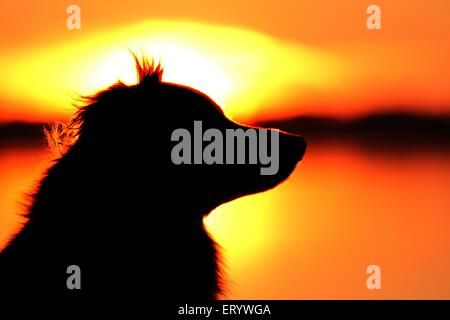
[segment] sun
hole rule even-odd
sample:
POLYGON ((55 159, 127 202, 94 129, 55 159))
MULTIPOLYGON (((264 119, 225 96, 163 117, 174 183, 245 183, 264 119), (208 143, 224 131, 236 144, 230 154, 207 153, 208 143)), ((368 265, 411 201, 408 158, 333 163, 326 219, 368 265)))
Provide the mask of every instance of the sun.
POLYGON ((263 110, 282 103, 291 93, 301 97, 303 89, 325 86, 332 82, 341 82, 339 62, 324 53, 310 48, 277 41, 261 33, 236 27, 227 27, 188 22, 154 20, 90 35, 80 40, 36 47, 16 53, 0 54, 0 65, 2 72, 0 76, 0 96, 7 101, 23 106, 23 112, 35 120, 53 118, 58 115, 68 118, 74 112, 71 104, 79 94, 89 95, 120 80, 131 85, 136 82, 134 62, 129 50, 152 57, 164 66, 163 80, 189 86, 205 93, 222 106, 229 117, 249 118, 263 110))

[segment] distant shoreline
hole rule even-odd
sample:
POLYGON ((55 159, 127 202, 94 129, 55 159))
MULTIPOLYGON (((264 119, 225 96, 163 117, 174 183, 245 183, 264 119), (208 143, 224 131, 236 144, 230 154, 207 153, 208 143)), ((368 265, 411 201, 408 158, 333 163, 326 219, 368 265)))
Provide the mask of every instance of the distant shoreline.
MULTIPOLYGON (((262 121, 255 124, 258 126, 275 128, 295 134, 300 134, 311 141, 324 142, 347 142, 364 147, 409 148, 418 146, 423 147, 427 146, 450 149, 450 115, 429 115, 401 112, 386 112, 373 114, 348 120, 343 120, 331 117, 315 116, 302 116, 279 120, 262 121)), ((39 123, 9 122, 11 123, 0 124, 0 142, 14 140, 42 142, 44 138, 44 129, 49 124, 39 123)))

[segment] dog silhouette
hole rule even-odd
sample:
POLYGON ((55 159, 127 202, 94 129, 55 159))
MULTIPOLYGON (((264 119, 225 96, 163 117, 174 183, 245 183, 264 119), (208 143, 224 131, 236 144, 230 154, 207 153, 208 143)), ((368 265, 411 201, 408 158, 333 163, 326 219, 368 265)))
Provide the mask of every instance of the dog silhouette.
POLYGON ((32 196, 26 214, 27 221, 0 254, 0 293, 34 294, 40 297, 70 297, 79 296, 95 298, 99 296, 131 297, 135 295, 143 296, 147 292, 162 299, 195 300, 216 299, 224 285, 221 275, 219 248, 204 228, 203 218, 220 204, 247 195, 267 190, 274 187, 289 176, 303 156, 306 146, 304 138, 279 132, 279 169, 275 175, 260 175, 260 164, 208 164, 175 165, 170 157, 174 144, 170 136, 176 128, 191 128, 195 121, 202 121, 203 128, 234 129, 249 129, 226 117, 219 106, 206 95, 191 88, 161 81, 163 69, 151 60, 134 55, 139 83, 130 86, 120 82, 92 96, 84 98, 84 102, 69 125, 62 130, 55 130, 57 145, 66 149, 46 172, 32 196), (67 284, 71 265, 79 266, 81 286, 69 289, 67 284))

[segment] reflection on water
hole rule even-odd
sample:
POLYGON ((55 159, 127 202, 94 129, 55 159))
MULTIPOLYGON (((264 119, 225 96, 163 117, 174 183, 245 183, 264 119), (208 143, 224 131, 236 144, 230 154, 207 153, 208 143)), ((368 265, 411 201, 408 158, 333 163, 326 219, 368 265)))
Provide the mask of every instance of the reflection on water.
POLYGON ((51 159, 47 149, 43 148, 43 144, 39 142, 7 141, 2 140, 0 146, 0 249, 4 246, 7 240, 21 225, 23 221, 21 214, 25 213, 25 208, 27 196, 33 190, 46 167, 49 165, 51 159))
MULTIPOLYGON (((368 152, 341 144, 311 144, 305 158, 287 183, 265 193, 246 197, 222 206, 206 219, 207 226, 218 242, 222 245, 227 272, 228 298, 239 299, 392 298, 450 298, 450 157, 450 153, 435 151, 410 153, 368 152), (371 264, 380 265, 382 272, 382 290, 371 290, 366 289, 366 267, 371 264)), ((29 191, 49 162, 50 155, 39 145, 0 145, 0 246, 20 223, 19 211, 24 192, 29 191)))
POLYGON ((244 299, 377 298, 450 298, 450 155, 437 152, 396 154, 359 151, 343 145, 317 145, 311 143, 304 159, 288 182, 273 190, 259 195, 247 197, 220 207, 207 221, 218 242, 223 245, 230 278, 229 298, 244 299), (366 267, 371 264, 380 265, 382 272, 382 290, 374 292, 366 288, 366 267))

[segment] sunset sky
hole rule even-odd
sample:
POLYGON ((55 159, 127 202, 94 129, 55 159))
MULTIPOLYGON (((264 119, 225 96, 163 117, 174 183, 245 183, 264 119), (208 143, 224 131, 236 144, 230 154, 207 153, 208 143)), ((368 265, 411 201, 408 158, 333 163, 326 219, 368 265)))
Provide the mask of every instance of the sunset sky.
POLYGON ((450 11, 450 4, 447 0, 413 1, 375 1, 381 8, 382 30, 368 30, 366 26, 366 9, 372 2, 361 0, 278 1, 274 2, 248 1, 233 2, 189 1, 152 2, 148 1, 2 1, 0 11, 1 34, 0 53, 0 120, 47 121, 66 119, 74 112, 70 102, 80 94, 89 94, 120 79, 133 84, 134 76, 129 49, 156 56, 165 66, 164 80, 189 85, 203 91, 219 102, 230 116, 239 119, 271 118, 307 114, 350 116, 394 108, 437 113, 450 111, 450 20, 446 14, 450 11), (81 7, 81 30, 66 29, 67 8, 72 3, 81 7))
MULTIPOLYGON (((14 121, 49 123, 69 120, 76 109, 72 104, 81 95, 89 95, 120 80, 133 85, 136 80, 134 61, 129 50, 153 57, 164 66, 163 80, 190 86, 209 95, 222 106, 229 117, 245 123, 307 115, 349 118, 388 110, 417 112, 440 115, 450 113, 450 0, 245 0, 235 1, 63 0, 1 0, 0 6, 0 125, 14 121), (368 30, 366 9, 372 3, 381 7, 381 30, 368 30), (81 8, 81 30, 68 30, 66 9, 74 3, 81 8)), ((236 299, 410 299, 450 298, 450 203, 448 195, 450 176, 450 149, 427 135, 416 144, 405 137, 356 135, 354 141, 345 135, 335 139, 329 135, 306 136, 309 149, 290 179, 272 190, 236 200, 219 207, 204 219, 205 225, 222 248, 229 297, 236 299), (383 266, 383 291, 366 288, 366 267, 372 264, 383 266)), ((24 201, 54 157, 38 138, 13 140, 7 135, 0 142, 0 249, 21 225, 24 201)))

